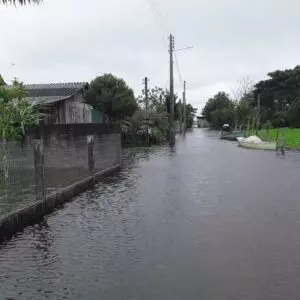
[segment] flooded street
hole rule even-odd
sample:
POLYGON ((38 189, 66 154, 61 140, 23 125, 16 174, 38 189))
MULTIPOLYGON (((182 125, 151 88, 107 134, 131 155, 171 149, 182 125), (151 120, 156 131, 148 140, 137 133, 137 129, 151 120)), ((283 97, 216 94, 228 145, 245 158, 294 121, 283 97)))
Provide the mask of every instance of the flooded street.
POLYGON ((238 148, 234 143, 219 140, 214 132, 197 129, 179 138, 173 150, 166 146, 146 149, 126 149, 124 153, 124 166, 121 173, 100 183, 95 190, 86 192, 51 215, 46 217, 42 223, 25 229, 10 241, 0 246, 0 299, 44 299, 131 300, 136 299, 175 300, 192 299, 215 300, 287 300, 300 299, 300 153, 289 152, 284 157, 273 152, 255 151, 238 148))

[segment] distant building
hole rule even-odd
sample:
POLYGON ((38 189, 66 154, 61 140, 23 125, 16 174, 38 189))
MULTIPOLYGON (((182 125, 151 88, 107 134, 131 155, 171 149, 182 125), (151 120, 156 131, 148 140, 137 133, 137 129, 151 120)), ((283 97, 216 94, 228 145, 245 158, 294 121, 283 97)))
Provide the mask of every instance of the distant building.
POLYGON ((73 83, 64 83, 36 84, 24 85, 24 87, 29 93, 28 100, 33 103, 41 106, 41 111, 45 113, 43 121, 44 124, 63 124, 86 123, 93 123, 92 114, 93 109, 91 105, 85 103, 84 98, 84 94, 88 87, 88 83, 82 82, 75 82, 73 83))
POLYGON ((207 120, 202 116, 197 116, 197 127, 200 128, 205 128, 209 127, 209 124, 207 120))

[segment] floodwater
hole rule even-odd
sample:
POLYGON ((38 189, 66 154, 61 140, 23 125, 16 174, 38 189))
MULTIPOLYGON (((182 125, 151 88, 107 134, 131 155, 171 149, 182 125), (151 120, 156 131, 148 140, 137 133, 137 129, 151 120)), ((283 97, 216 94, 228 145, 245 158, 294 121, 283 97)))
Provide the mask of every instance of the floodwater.
POLYGON ((42 223, 28 228, 0 247, 0 299, 31 299, 35 300, 50 299, 124 300, 131 299, 181 300, 185 299, 222 300, 288 300, 299 299, 300 291, 300 153, 288 153, 284 156, 271 152, 240 149, 234 143, 219 140, 214 132, 197 129, 183 137, 179 137, 175 148, 157 147, 149 149, 129 149, 124 152, 124 166, 121 173, 100 183, 95 190, 87 192, 46 218, 42 223))

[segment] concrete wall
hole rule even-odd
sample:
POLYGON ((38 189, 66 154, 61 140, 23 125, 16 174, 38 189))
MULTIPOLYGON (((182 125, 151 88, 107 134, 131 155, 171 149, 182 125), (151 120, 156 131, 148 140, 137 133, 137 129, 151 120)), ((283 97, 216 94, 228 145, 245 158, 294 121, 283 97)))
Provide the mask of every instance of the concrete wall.
POLYGON ((119 169, 121 164, 121 137, 119 133, 94 134, 78 135, 73 134, 67 135, 62 134, 60 130, 44 136, 42 144, 43 148, 40 157, 36 154, 40 151, 33 146, 34 136, 30 136, 22 143, 10 143, 0 147, 6 158, 0 162, 0 239, 21 228, 52 210, 58 205, 69 199, 91 185, 102 176, 119 169))
POLYGON ((19 231, 23 230, 26 226, 34 224, 40 221, 45 215, 50 213, 54 211, 58 207, 59 207, 79 194, 86 189, 93 188, 95 182, 99 181, 103 177, 111 175, 120 170, 120 165, 116 165, 97 173, 60 190, 60 191, 53 193, 42 200, 32 203, 21 209, 12 212, 4 217, 0 218, 0 243, 10 238, 14 234, 19 231))

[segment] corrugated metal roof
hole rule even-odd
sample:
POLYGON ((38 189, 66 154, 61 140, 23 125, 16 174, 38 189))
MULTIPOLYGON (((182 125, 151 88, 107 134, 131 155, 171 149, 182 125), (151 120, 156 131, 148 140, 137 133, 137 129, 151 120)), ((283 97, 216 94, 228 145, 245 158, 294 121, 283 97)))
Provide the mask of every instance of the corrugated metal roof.
POLYGON ((34 103, 35 104, 51 104, 56 102, 61 101, 69 97, 55 96, 41 96, 39 97, 26 97, 26 99, 30 102, 34 103))
POLYGON ((36 104, 49 104, 64 100, 72 96, 76 93, 87 88, 89 84, 86 82, 73 82, 69 83, 60 83, 38 84, 34 84, 24 85, 24 88, 28 91, 29 95, 27 98, 30 101, 36 104))

